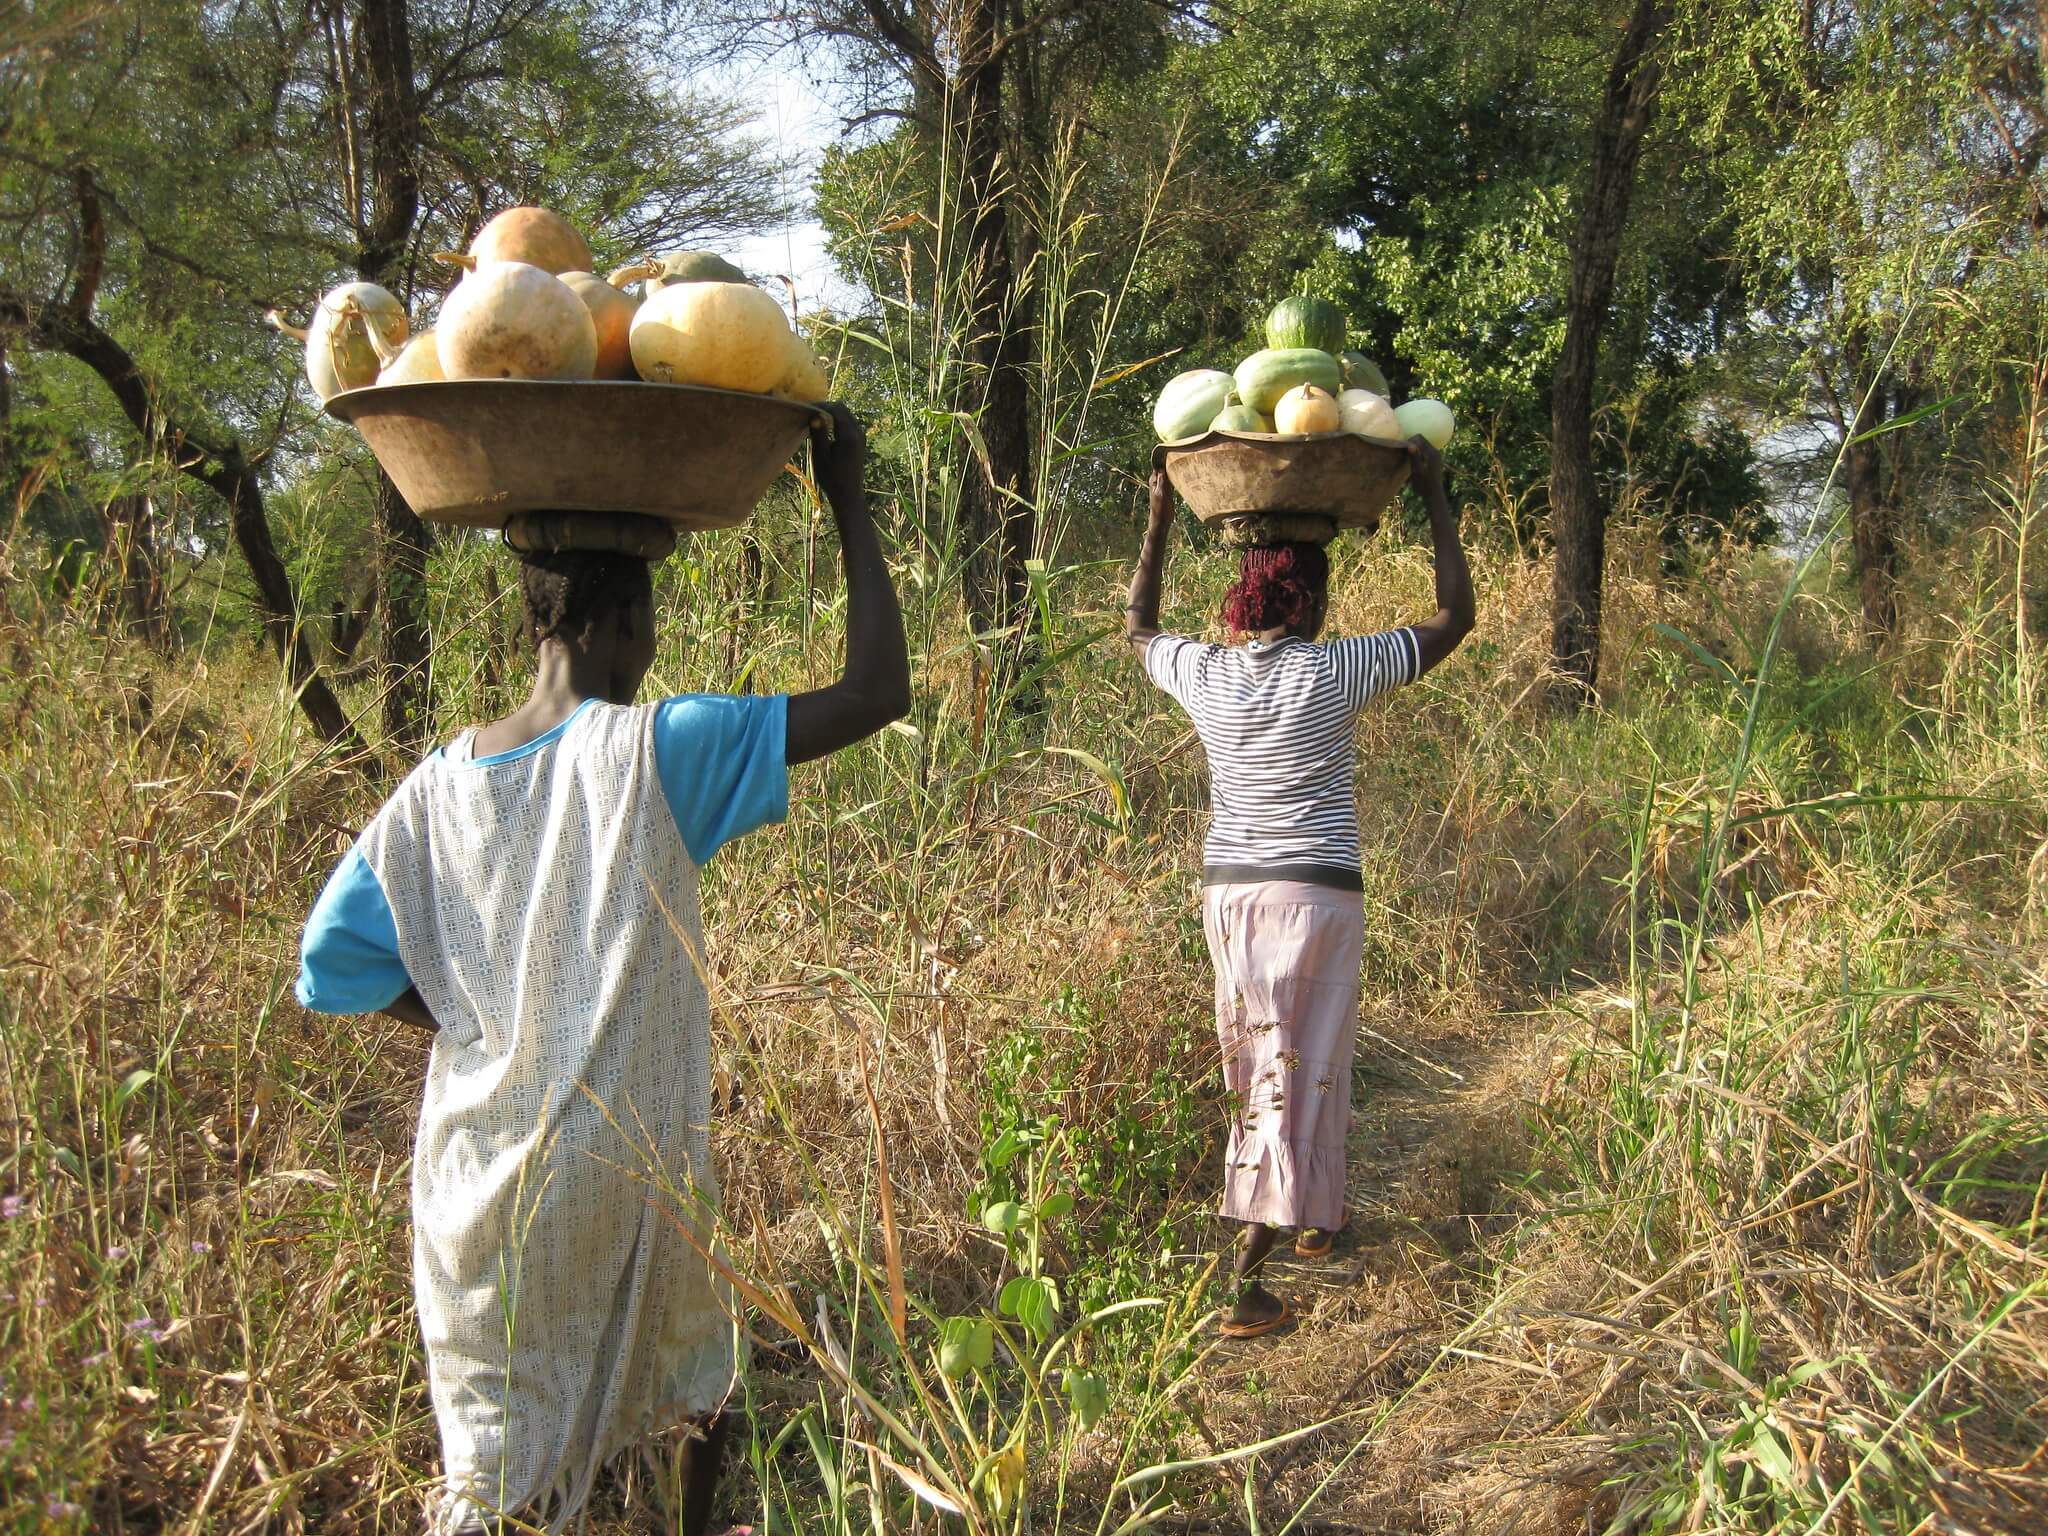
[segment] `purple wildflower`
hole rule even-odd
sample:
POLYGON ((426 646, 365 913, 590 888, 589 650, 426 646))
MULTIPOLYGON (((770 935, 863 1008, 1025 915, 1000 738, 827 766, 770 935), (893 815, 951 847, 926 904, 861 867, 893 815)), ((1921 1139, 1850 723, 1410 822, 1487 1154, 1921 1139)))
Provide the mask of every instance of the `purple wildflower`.
POLYGON ((193 1254, 205 1254, 211 1252, 211 1245, 206 1240, 192 1240, 190 1247, 193 1254))
POLYGON ((27 1202, 25 1197, 19 1194, 10 1194, 0 1198, 0 1219, 14 1219, 24 1212, 27 1202))
POLYGON ((109 1262, 119 1262, 127 1257, 129 1251, 124 1245, 114 1245, 107 1250, 106 1257, 109 1262))
POLYGON ((166 1334, 166 1328, 147 1316, 129 1321, 125 1326, 127 1332, 143 1336, 154 1342, 162 1340, 166 1334))
POLYGON ((80 1363, 82 1367, 92 1367, 104 1362, 108 1357, 109 1351, 100 1351, 83 1358, 80 1363))
POLYGON ((49 1500, 46 1506, 47 1514, 52 1518, 59 1519, 74 1518, 84 1513, 82 1506, 68 1501, 53 1498, 49 1500))

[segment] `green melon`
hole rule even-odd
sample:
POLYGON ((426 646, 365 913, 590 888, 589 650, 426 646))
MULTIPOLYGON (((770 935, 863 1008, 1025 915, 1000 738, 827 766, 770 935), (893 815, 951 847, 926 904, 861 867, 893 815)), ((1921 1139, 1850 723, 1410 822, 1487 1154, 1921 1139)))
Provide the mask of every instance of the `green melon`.
POLYGON ((1318 297, 1297 295, 1285 299, 1271 311, 1265 324, 1265 335, 1269 349, 1293 349, 1310 348, 1333 354, 1343 350, 1348 332, 1345 313, 1332 302, 1318 297))
POLYGON ((1345 389, 1362 388, 1384 397, 1389 395, 1388 383, 1383 373, 1370 357, 1360 351, 1348 350, 1337 355, 1345 389))
POLYGON ((1168 382, 1158 397, 1153 414, 1154 431, 1162 442, 1172 442, 1196 436, 1208 430, 1211 422, 1226 404, 1232 385, 1232 376, 1217 370, 1204 369, 1184 372, 1168 382))
POLYGON ((1242 360, 1235 371, 1235 384, 1241 401, 1263 415, 1270 416, 1282 395, 1303 384, 1312 384, 1334 396, 1341 387, 1337 360, 1324 350, 1307 348, 1275 349, 1269 348, 1242 360))
POLYGON ((708 251, 684 250, 658 258, 663 272, 651 281, 653 289, 681 282, 726 282, 745 283, 751 281, 743 271, 722 257, 708 251))
POLYGON ((1271 420, 1249 406, 1241 403, 1228 405, 1210 424, 1210 430, 1243 433, 1273 433, 1274 426, 1271 420))

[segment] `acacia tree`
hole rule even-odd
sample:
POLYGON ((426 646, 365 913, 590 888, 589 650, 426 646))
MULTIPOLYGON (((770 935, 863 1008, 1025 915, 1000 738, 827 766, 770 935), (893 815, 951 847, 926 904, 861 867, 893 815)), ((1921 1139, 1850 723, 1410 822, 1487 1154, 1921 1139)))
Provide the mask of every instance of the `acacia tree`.
POLYGON ((2030 352, 2038 323, 2048 202, 2041 173, 2048 135, 2041 10, 2014 0, 1779 0, 1739 11, 1702 4, 1690 19, 1683 104, 1737 192, 1740 246, 1773 329, 1786 339, 1760 383, 1772 419, 1816 422, 1822 460, 1839 458, 1862 625, 1873 645, 1895 632, 1903 540, 1939 499, 1940 454, 1923 433, 1891 430, 1951 395, 1997 417, 2004 364, 2030 352))
MULTIPOLYGON (((133 1, 118 10, 80 5, 71 26, 47 26, 0 73, 0 334, 10 398, 50 399, 36 355, 59 354, 96 369, 147 473, 183 477, 218 494, 225 532, 248 560, 264 625, 287 658, 303 704, 323 735, 337 736, 346 720, 297 638, 302 604, 271 536, 264 486, 299 479, 312 456, 360 450, 308 410, 296 355, 259 321, 270 306, 296 311, 341 276, 372 276, 414 305, 431 296, 424 256, 441 245, 460 245, 487 214, 516 201, 547 202, 594 232, 601 259, 767 224, 779 211, 774 168, 757 144, 735 134, 743 115, 727 102, 677 92, 650 50, 643 6, 539 0, 353 0, 266 7, 133 1)), ((388 489, 380 504, 340 503, 342 515, 377 514, 388 566, 411 583, 386 581, 387 723, 402 737, 424 723, 424 629, 417 604, 425 534, 388 489)), ((103 413, 46 436, 60 467, 69 442, 108 431, 103 413)))
POLYGON ((1040 534, 1035 471, 1043 425, 1034 386, 1040 343, 1034 224, 1025 202, 1061 123, 1102 79, 1143 55, 1174 19, 1203 9, 1180 0, 731 0, 705 7, 725 24, 711 33, 720 51, 759 39, 802 53, 846 87, 853 102, 849 131, 882 121, 902 124, 924 162, 928 225, 956 247, 964 357, 953 387, 952 406, 973 422, 974 471, 962 487, 963 522, 972 552, 965 600, 977 628, 995 631, 1018 620, 1040 534))

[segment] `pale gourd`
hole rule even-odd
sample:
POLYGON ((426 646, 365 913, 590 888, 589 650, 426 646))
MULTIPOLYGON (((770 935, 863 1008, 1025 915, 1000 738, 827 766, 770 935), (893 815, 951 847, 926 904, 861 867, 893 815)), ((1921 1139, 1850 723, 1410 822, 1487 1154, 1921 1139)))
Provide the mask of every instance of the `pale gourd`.
POLYGON ((1384 440, 1405 440, 1394 410, 1385 398, 1367 389, 1355 388, 1344 391, 1337 399, 1340 417, 1339 430, 1384 440))
POLYGON ((582 234, 562 216, 540 207, 520 206, 503 211, 484 225, 472 242, 468 253, 478 266, 496 262, 516 262, 538 267, 551 274, 589 270, 593 264, 590 249, 582 234))
POLYGON ((585 270, 560 273, 560 280, 582 300, 590 313, 597 336, 597 356, 593 377, 608 380, 635 378, 630 349, 630 328, 642 300, 624 290, 627 283, 660 273, 660 264, 649 262, 620 268, 604 280, 585 270))
POLYGON ((305 369, 310 384, 323 403, 337 393, 374 384, 382 368, 397 357, 409 335, 409 324, 403 307, 389 291, 374 283, 352 282, 333 289, 320 300, 307 327, 290 326, 276 310, 269 311, 266 318, 276 329, 305 343, 305 369))
POLYGON ((749 283, 684 282, 657 289, 641 306, 630 328, 632 362, 641 377, 651 382, 686 384, 760 393, 771 392, 791 375, 791 329, 779 305, 765 292, 749 283))
POLYGON ((445 379, 439 357, 437 340, 432 330, 414 333, 395 359, 386 365, 377 376, 376 383, 380 386, 438 381, 445 379))
POLYGON ((1283 394, 1275 406, 1272 414, 1276 432, 1283 434, 1316 434, 1340 430, 1340 412, 1337 400, 1326 391, 1312 384, 1303 384, 1283 394))
POLYGON ((478 266, 446 296, 436 328, 437 350, 445 377, 452 380, 485 378, 590 379, 597 361, 597 333, 588 308, 570 287, 552 274, 527 263, 500 261, 478 266))
POLYGON ((1440 451, 1446 447, 1453 436, 1456 421, 1449 407, 1442 402, 1431 398, 1416 398, 1406 402, 1395 411, 1400 433, 1403 438, 1420 435, 1440 451))

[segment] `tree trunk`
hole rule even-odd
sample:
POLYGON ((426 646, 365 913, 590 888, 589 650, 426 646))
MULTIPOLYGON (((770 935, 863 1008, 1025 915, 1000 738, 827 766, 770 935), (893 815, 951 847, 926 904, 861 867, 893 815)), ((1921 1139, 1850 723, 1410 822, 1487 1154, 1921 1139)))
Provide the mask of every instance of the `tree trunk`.
POLYGON ((163 646, 168 636, 160 561, 154 530, 154 510, 151 497, 142 492, 113 497, 103 509, 104 558, 109 568, 118 573, 118 606, 123 628, 153 645, 163 646))
MULTIPOLYGON (((358 232, 357 268, 360 278, 403 293, 407 252, 419 213, 418 150, 421 130, 406 0, 361 0, 359 34, 366 68, 365 117, 372 203, 368 220, 358 232)), ((431 726, 430 629, 427 617, 426 567, 431 547, 431 534, 380 469, 375 499, 376 571, 381 601, 381 664, 385 730, 413 751, 422 748, 431 726)))
POLYGON ((968 377, 981 393, 962 407, 977 413, 984 458, 962 488, 967 534, 972 544, 967 599, 977 629, 990 630, 1021 621, 1036 530, 1029 370, 1032 340, 1022 305, 1011 243, 1009 200, 1016 190, 1003 156, 1003 59, 996 51, 1001 9, 996 0, 968 0, 961 20, 961 57, 965 60, 956 107, 964 195, 973 202, 967 248, 968 280, 972 286, 968 377))
POLYGON ((1590 169, 1572 244, 1565 341, 1553 378, 1550 504, 1555 544, 1551 698, 1570 710, 1597 697, 1606 505, 1594 472, 1591 429, 1600 340, 1610 301, 1641 148, 1653 119, 1663 69, 1659 48, 1673 12, 1664 0, 1639 0, 1614 60, 1594 128, 1590 169))
POLYGON ((1885 394, 1868 361, 1868 344, 1860 326, 1852 330, 1844 349, 1844 360, 1856 407, 1845 449, 1845 475, 1852 546, 1858 581, 1859 605, 1866 638, 1873 647, 1882 647, 1894 634, 1897 619, 1896 598, 1897 555, 1891 503, 1883 467, 1885 438, 1857 440, 1881 424, 1885 417, 1885 394))

